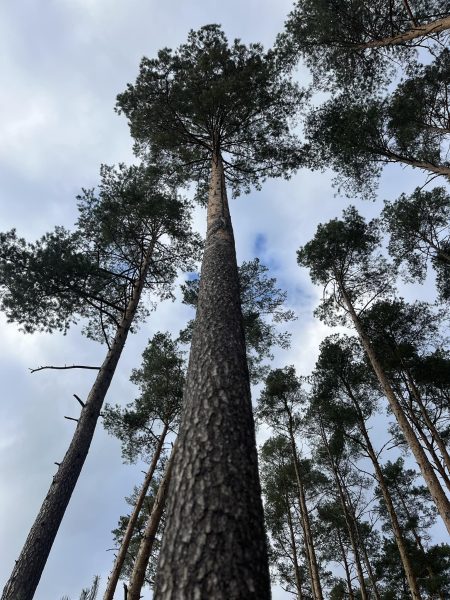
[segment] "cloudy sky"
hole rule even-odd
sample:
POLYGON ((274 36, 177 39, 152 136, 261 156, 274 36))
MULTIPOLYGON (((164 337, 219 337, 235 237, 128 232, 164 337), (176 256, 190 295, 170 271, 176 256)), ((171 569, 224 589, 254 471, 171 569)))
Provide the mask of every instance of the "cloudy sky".
MULTIPOLYGON (((176 47, 185 40, 188 30, 209 23, 221 23, 228 37, 272 44, 291 6, 291 0, 89 0, 20 0, 0 3, 0 232, 13 228, 31 241, 60 223, 70 227, 76 218, 75 196, 82 188, 96 185, 100 163, 133 162, 132 145, 124 118, 114 114, 115 95, 136 77, 141 56, 153 56, 163 46, 176 47)), ((0 588, 7 579, 55 471, 68 446, 74 424, 63 416, 77 416, 78 406, 72 395, 86 397, 94 376, 90 372, 78 371, 29 373, 29 368, 47 364, 99 363, 105 349, 83 337, 76 327, 66 335, 24 335, 1 317, 0 365, 2 397, 0 405, 0 588)), ((295 250, 313 236, 317 224, 340 214, 350 200, 334 195, 330 175, 303 171, 288 181, 269 181, 260 192, 233 201, 232 208, 239 262, 259 256, 289 293, 288 302, 300 317, 292 326, 293 341, 291 350, 277 353, 274 367, 292 363, 305 375, 313 368, 319 343, 326 333, 325 327, 313 319, 312 313, 320 293, 310 285, 307 273, 297 268, 295 250)), ((65 593, 74 600, 97 573, 105 584, 112 560, 110 532, 125 509, 124 498, 142 478, 141 467, 122 466, 119 443, 107 436, 99 425, 88 459, 49 559, 35 599, 58 600, 65 593)), ((179 331, 190 314, 181 304, 164 303, 137 335, 130 339, 108 397, 109 402, 127 403, 135 397, 136 390, 129 382, 130 370, 138 365, 147 340, 157 330, 179 331)), ((379 214, 382 198, 393 198, 424 182, 423 174, 390 166, 382 177, 379 203, 356 201, 359 211, 368 216, 379 214)), ((204 232, 204 211, 199 208, 194 215, 198 230, 204 232)), ((412 298, 427 294, 420 288, 404 292, 412 298)), ((279 589, 274 589, 274 600, 289 597, 279 589)), ((300 70, 299 77, 307 80, 307 73, 300 70)))

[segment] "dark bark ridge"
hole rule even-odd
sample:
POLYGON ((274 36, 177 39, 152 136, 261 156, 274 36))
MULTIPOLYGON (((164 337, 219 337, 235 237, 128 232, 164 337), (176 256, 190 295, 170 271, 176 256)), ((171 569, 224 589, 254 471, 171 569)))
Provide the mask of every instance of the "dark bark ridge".
POLYGON ((237 265, 232 227, 227 201, 221 156, 217 153, 213 158, 208 204, 208 227, 202 267, 200 289, 184 398, 184 410, 168 499, 167 520, 161 551, 154 599, 159 600, 269 600, 271 596, 265 532, 257 460, 254 426, 240 302, 237 265))

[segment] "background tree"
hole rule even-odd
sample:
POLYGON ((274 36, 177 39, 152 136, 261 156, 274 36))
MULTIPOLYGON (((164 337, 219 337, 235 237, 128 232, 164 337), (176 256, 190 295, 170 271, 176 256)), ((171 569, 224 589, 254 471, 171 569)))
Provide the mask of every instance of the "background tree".
POLYGON ((388 249, 390 254, 398 265, 403 265, 405 278, 409 280, 424 281, 429 263, 433 266, 437 276, 437 284, 440 300, 448 300, 450 295, 450 196, 443 187, 437 187, 429 191, 422 190, 418 188, 410 195, 403 194, 396 200, 392 202, 386 201, 383 213, 383 223, 390 235, 388 249))
POLYGON ((3 592, 2 600, 25 600, 32 596, 37 586, 58 529, 87 455, 101 408, 129 332, 135 323, 147 313, 140 307, 142 292, 151 290, 161 297, 166 297, 179 268, 191 269, 199 246, 197 237, 190 231, 189 206, 174 194, 161 188, 144 167, 117 168, 103 167, 101 174, 102 179, 98 194, 91 190, 85 191, 79 199, 80 215, 76 231, 72 234, 60 228, 35 244, 28 244, 11 232, 2 236, 0 269, 2 289, 1 306, 10 320, 18 321, 27 332, 43 328, 49 331, 66 329, 71 320, 82 317, 88 318, 85 330, 89 336, 105 342, 108 350, 88 397, 82 408, 70 446, 53 479, 49 490, 3 592))
MULTIPOLYGON (((242 312, 248 362, 251 381, 254 385, 268 374, 269 368, 265 361, 273 359, 273 348, 277 346, 286 350, 290 345, 290 332, 277 330, 279 324, 288 322, 296 319, 294 312, 285 306, 287 293, 276 287, 276 278, 268 276, 269 268, 260 263, 260 259, 256 258, 251 261, 243 262, 238 271, 242 312)), ((197 306, 200 278, 187 280, 182 286, 184 303, 193 307, 197 306)), ((191 338, 194 321, 190 321, 186 329, 180 333, 181 341, 188 342, 191 338)))
POLYGON ((325 286, 324 298, 319 309, 320 317, 329 322, 350 320, 357 332, 362 346, 405 438, 420 468, 421 472, 434 499, 446 527, 450 532, 450 503, 403 409, 388 377, 375 352, 370 339, 361 321, 361 316, 373 300, 390 296, 394 271, 379 254, 374 254, 380 245, 380 238, 376 221, 365 223, 352 206, 345 211, 342 221, 335 219, 324 225, 319 225, 315 238, 298 251, 298 260, 300 264, 309 267, 312 281, 325 286))
POLYGON ((413 2, 399 0, 370 2, 366 0, 346 0, 338 4, 330 0, 297 0, 285 24, 285 30, 280 36, 278 43, 285 59, 296 61, 301 56, 313 73, 315 86, 324 89, 341 89, 350 85, 365 90, 371 90, 390 82, 399 64, 404 68, 415 62, 417 47, 433 49, 438 45, 445 46, 450 26, 449 6, 444 0, 432 0, 413 2))
POLYGON ((274 62, 264 55, 260 45, 245 46, 237 40, 230 46, 218 25, 210 25, 189 34, 187 42, 174 52, 168 49, 161 50, 155 60, 143 59, 137 81, 118 97, 118 108, 127 115, 138 154, 150 147, 150 157, 161 154, 178 174, 199 183, 199 195, 205 190, 209 175, 207 230, 197 311, 184 397, 184 409, 168 505, 167 524, 161 551, 155 598, 194 594, 219 598, 270 598, 270 589, 253 423, 233 233, 224 182, 229 182, 234 192, 256 185, 267 176, 283 175, 298 160, 294 140, 288 131, 288 121, 295 113, 301 95, 294 85, 281 79, 274 62), (218 504, 221 508, 221 521, 215 517, 218 504))
MULTIPOLYGON (((151 461, 139 494, 137 496, 133 511, 127 520, 127 526, 121 537, 120 547, 117 553, 104 596, 104 600, 112 600, 119 578, 128 555, 128 547, 132 540, 144 502, 148 501, 148 491, 165 450, 166 441, 169 434, 177 434, 182 403, 183 388, 185 379, 185 363, 184 354, 168 333, 158 333, 153 336, 143 354, 142 368, 133 370, 131 381, 140 387, 141 394, 134 402, 123 409, 119 406, 112 407, 107 405, 104 411, 104 425, 107 431, 120 439, 122 443, 122 453, 127 462, 136 462, 138 457, 148 457, 151 461)), ((153 502, 158 496, 158 487, 154 492, 153 502)), ((142 574, 141 587, 145 574, 145 567, 142 574)), ((151 547, 148 552, 147 561, 151 553, 151 547)), ((162 504, 160 497, 158 503, 162 504)))

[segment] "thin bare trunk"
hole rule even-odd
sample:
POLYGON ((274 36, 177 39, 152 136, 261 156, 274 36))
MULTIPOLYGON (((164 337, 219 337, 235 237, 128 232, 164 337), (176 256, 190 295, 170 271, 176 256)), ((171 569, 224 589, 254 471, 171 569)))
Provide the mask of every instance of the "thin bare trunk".
MULTIPOLYGON (((409 388, 418 406, 426 425, 431 433, 432 437, 440 451, 448 473, 450 473, 450 456, 446 446, 430 417, 428 412, 422 401, 421 395, 408 369, 406 373, 409 388)), ((450 491, 450 481, 447 475, 445 482, 450 491)))
POLYGON ((425 24, 418 25, 405 32, 391 36, 367 42, 358 46, 359 49, 372 48, 377 48, 395 45, 400 45, 410 41, 425 37, 429 37, 450 29, 450 17, 447 16, 425 24))
POLYGON ((146 571, 163 511, 165 506, 168 488, 172 472, 173 461, 176 446, 175 445, 167 464, 164 476, 160 484, 150 513, 133 568, 129 583, 127 600, 138 600, 141 596, 141 590, 144 583, 146 571))
POLYGON ((399 402, 385 373, 373 350, 369 339, 361 324, 353 306, 345 289, 338 279, 338 284, 348 311, 351 317, 364 349, 381 386, 388 400, 390 407, 411 450, 416 460, 425 481, 448 531, 450 534, 450 503, 442 488, 433 468, 428 459, 399 402))
POLYGON ((290 510, 290 506, 287 497, 286 500, 286 507, 288 523, 290 534, 291 541, 291 545, 293 556, 292 556, 294 567, 296 586, 297 590, 298 600, 303 600, 302 585, 302 580, 299 567, 298 558, 297 547, 293 527, 292 518, 290 510))
POLYGON ((134 285, 132 295, 109 350, 83 407, 75 431, 68 449, 53 479, 50 487, 10 577, 3 591, 2 600, 32 600, 60 525, 88 453, 102 406, 123 349, 138 306, 152 257, 155 239, 149 245, 143 259, 138 279, 134 285))
POLYGON ((366 427, 364 418, 358 403, 351 390, 347 386, 347 391, 358 414, 358 426, 365 441, 367 452, 374 468, 376 478, 383 496, 384 502, 390 518, 392 528, 401 559, 403 568, 406 576, 410 592, 413 600, 421 600, 421 596, 413 568, 407 549, 405 541, 393 502, 382 471, 375 451, 373 447, 366 427))
POLYGON ((322 422, 319 416, 322 440, 326 448, 331 467, 337 488, 340 502, 353 553, 360 589, 362 600, 369 600, 368 594, 365 582, 364 574, 362 568, 359 549, 355 533, 354 515, 350 513, 346 498, 336 464, 330 450, 328 440, 322 422))
POLYGON ((314 600, 323 600, 323 596, 315 550, 314 541, 313 539, 303 483, 300 473, 300 466, 294 436, 290 427, 290 439, 293 459, 298 491, 300 511, 302 518, 306 552, 308 560, 308 563, 314 600))
POLYGON ((137 521, 144 501, 160 458, 164 443, 168 430, 168 425, 165 424, 153 456, 151 464, 147 473, 132 513, 130 517, 123 537, 121 545, 116 558, 108 581, 107 588, 104 595, 103 600, 113 600, 114 594, 133 534, 135 526, 137 521))
POLYGON ((346 552, 344 547, 340 533, 338 529, 336 529, 337 536, 340 549, 344 565, 345 575, 346 573, 346 579, 349 597, 350 600, 355 600, 355 598, 351 582, 350 569, 348 564, 346 552))

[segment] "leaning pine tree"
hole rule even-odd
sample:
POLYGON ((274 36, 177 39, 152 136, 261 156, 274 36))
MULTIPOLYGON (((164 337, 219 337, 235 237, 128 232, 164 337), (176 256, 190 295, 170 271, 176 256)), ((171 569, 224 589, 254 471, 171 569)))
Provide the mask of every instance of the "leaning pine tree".
POLYGON ((249 381, 234 240, 225 186, 227 180, 234 193, 248 189, 266 177, 284 175, 297 161, 294 139, 289 135, 288 120, 295 112, 301 96, 296 87, 281 79, 270 56, 265 56, 260 45, 243 46, 237 39, 230 47, 218 25, 209 25, 189 34, 187 42, 175 51, 162 49, 155 60, 143 59, 137 81, 118 97, 118 108, 128 117, 137 152, 156 153, 188 180, 199 182, 198 195, 205 191, 209 179, 206 244, 203 259, 197 312, 183 402, 184 408, 168 501, 167 520, 160 558, 154 598, 270 599, 270 585, 249 381))
POLYGON ((82 408, 71 443, 55 475, 2 595, 2 600, 29 600, 33 597, 60 525, 88 453, 102 406, 129 333, 148 311, 141 299, 147 291, 163 298, 168 296, 179 268, 192 269, 199 245, 197 236, 191 232, 188 205, 158 183, 146 168, 122 166, 118 168, 102 167, 100 190, 86 190, 79 199, 80 216, 74 233, 58 228, 34 244, 28 244, 13 231, 0 235, 0 307, 11 321, 19 323, 26 332, 64 330, 81 318, 85 320, 85 332, 89 337, 106 343, 107 351, 86 401, 80 401, 82 408))

